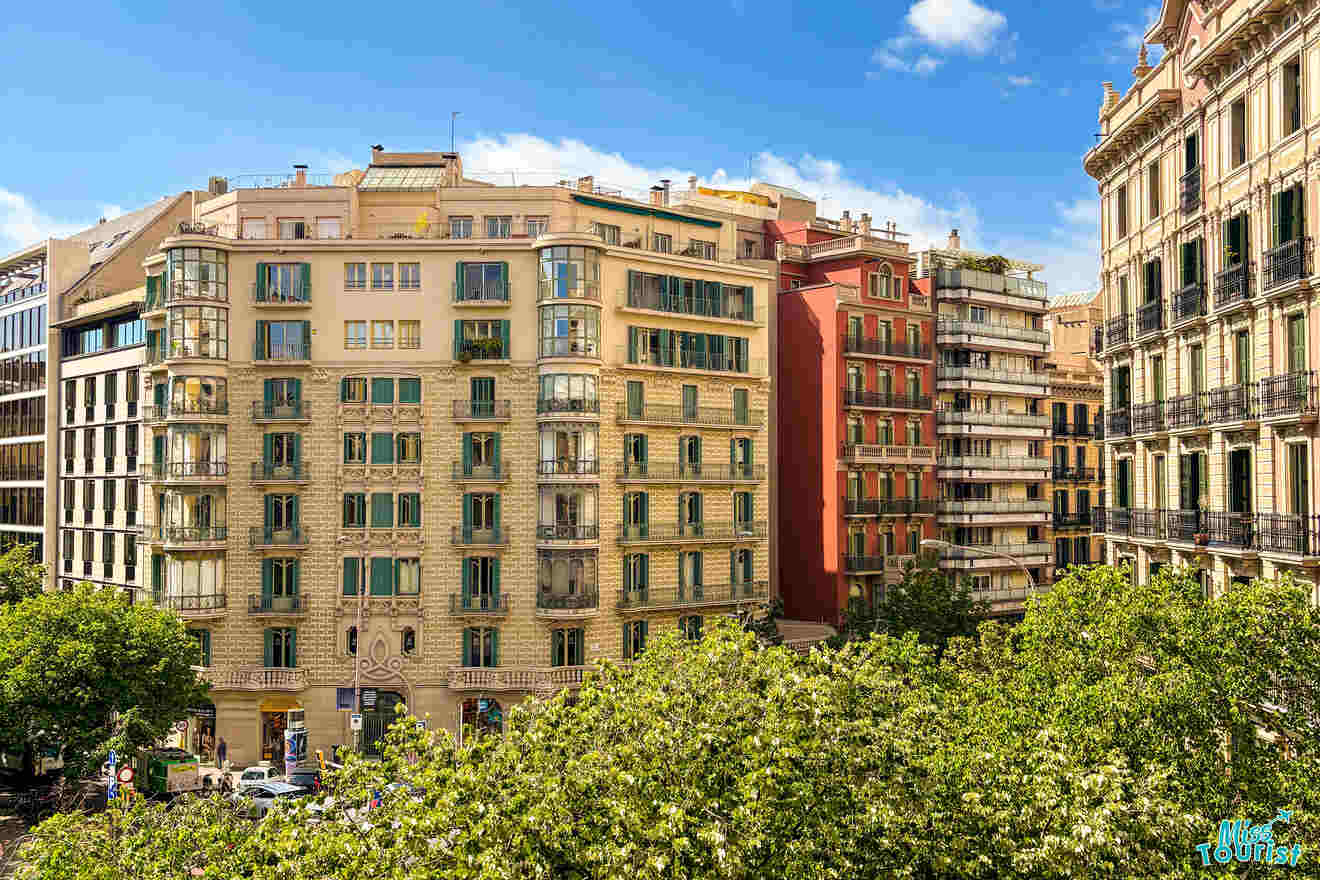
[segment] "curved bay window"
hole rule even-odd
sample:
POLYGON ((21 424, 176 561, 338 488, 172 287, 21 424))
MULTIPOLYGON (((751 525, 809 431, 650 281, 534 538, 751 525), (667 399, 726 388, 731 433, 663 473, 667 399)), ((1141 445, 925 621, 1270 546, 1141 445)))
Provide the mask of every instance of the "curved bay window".
POLYGON ((538 553, 538 586, 540 595, 538 607, 579 607, 570 603, 575 599, 593 603, 597 592, 597 556, 595 552, 583 553, 577 552, 542 551, 538 553))
POLYGON ((199 541, 222 540, 227 536, 226 495, 223 491, 208 492, 168 491, 159 497, 162 526, 167 540, 176 541, 199 541))
POLYGON ((596 375, 580 374, 547 374, 541 376, 538 400, 538 412, 599 412, 596 375))
POLYGON ((541 537, 550 540, 594 540, 598 538, 597 501, 597 490, 593 488, 556 487, 542 486, 539 495, 539 532, 541 537))
POLYGON ((540 357, 598 357, 600 337, 600 311, 598 307, 581 305, 549 305, 540 307, 540 357))
POLYGON ((590 475, 599 473, 597 454, 598 426, 594 424, 578 424, 551 423, 541 425, 539 429, 540 447, 540 461, 539 472, 544 475, 590 475))
POLYGON ((199 414, 212 414, 223 415, 228 413, 227 380, 222 377, 198 376, 176 376, 171 379, 171 392, 170 405, 172 415, 199 414))
POLYGON ((596 249, 580 246, 558 246, 540 249, 540 270, 539 299, 582 299, 599 300, 599 261, 596 249))
POLYGON ((222 607, 225 590, 225 556, 212 556, 171 554, 168 558, 165 597, 167 606, 181 610, 204 610, 222 607))
POLYGON ((189 357, 223 359, 228 359, 228 309, 212 306, 178 306, 168 309, 168 324, 169 357, 189 357))
POLYGON ((165 292, 165 301, 169 302, 187 299, 202 299, 224 302, 228 302, 227 275, 227 257, 226 252, 207 248, 186 247, 169 249, 167 260, 168 282, 165 292))
POLYGON ((227 428, 223 426, 173 426, 169 431, 170 448, 168 462, 170 476, 178 477, 201 476, 224 476, 227 472, 227 428))

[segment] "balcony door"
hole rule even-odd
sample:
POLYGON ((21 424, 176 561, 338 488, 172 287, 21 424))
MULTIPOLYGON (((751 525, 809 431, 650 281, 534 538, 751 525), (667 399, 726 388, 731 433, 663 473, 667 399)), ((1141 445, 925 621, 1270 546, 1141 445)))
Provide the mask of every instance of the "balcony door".
POLYGON ((1248 223, 1246 213, 1241 213, 1224 222, 1224 230, 1223 234, 1224 248, 1223 264, 1226 269, 1243 264, 1248 250, 1248 223))
POLYGON ((1180 482, 1179 506, 1181 510, 1197 510, 1202 496, 1207 494, 1208 470, 1206 466, 1206 452, 1181 454, 1179 460, 1180 482))
POLYGON ((1115 506, 1120 509, 1128 509, 1132 507, 1133 498, 1132 477, 1132 458, 1119 458, 1116 463, 1115 506))
POLYGON ((1309 516, 1309 479, 1307 445, 1303 443, 1294 443, 1287 446, 1288 478, 1288 486, 1291 514, 1299 516, 1309 516))
POLYGON ((1248 331, 1244 330, 1234 334, 1234 350, 1235 378, 1240 385, 1251 381, 1251 355, 1250 336, 1248 331))
POLYGON ((1111 384, 1114 409, 1126 409, 1131 403, 1131 370, 1130 366, 1115 367, 1111 372, 1111 384))
POLYGON ((1252 482, 1251 449, 1232 449, 1229 454, 1229 511, 1233 513, 1250 513, 1252 509, 1252 482))
POLYGON ((1151 402, 1164 400, 1165 386, 1165 369, 1163 356, 1153 356, 1150 361, 1150 368, 1151 372, 1149 393, 1151 402))
POLYGON ((1205 366, 1203 347, 1200 343, 1191 345, 1188 349, 1189 385, 1188 393, 1197 394, 1205 390, 1205 378, 1204 374, 1205 366))

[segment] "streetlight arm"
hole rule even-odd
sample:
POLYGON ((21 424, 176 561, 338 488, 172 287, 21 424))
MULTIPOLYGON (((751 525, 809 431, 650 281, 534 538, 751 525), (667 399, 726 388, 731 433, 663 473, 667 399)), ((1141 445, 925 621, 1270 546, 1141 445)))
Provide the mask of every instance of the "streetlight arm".
MULTIPOLYGON (((1021 560, 999 552, 987 550, 974 545, 968 545, 962 548, 989 557, 1007 560, 1022 570, 1027 580, 1029 587, 1033 593, 1037 591, 1037 586, 1028 569, 1021 560)), ((955 545, 947 541, 932 539, 925 539, 920 542, 920 547, 935 547, 953 549, 955 545)))

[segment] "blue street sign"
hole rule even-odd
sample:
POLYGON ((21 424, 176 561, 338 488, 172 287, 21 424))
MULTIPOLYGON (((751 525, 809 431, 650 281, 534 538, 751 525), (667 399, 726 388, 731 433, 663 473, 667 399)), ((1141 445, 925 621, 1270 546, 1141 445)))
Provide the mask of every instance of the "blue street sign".
POLYGON ((117 755, 115 749, 110 749, 108 753, 107 763, 113 766, 117 764, 117 755))
POLYGON ((107 800, 115 800, 118 794, 118 783, 112 774, 111 780, 107 787, 107 800))

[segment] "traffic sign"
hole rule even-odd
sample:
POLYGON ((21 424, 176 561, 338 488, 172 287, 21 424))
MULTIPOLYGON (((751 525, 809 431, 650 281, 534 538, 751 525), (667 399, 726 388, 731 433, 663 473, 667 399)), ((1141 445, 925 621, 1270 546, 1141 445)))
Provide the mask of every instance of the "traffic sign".
POLYGON ((110 749, 108 753, 107 762, 109 764, 112 766, 117 764, 117 754, 114 749, 110 749))
POLYGON ((362 731, 362 725, 363 717, 361 713, 352 713, 350 717, 350 727, 352 731, 362 731))
POLYGON ((131 783, 136 775, 132 767, 124 766, 117 774, 118 781, 122 783, 131 783))

